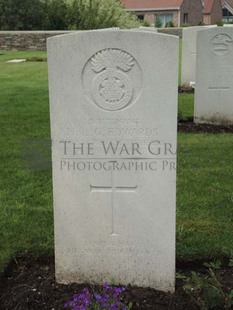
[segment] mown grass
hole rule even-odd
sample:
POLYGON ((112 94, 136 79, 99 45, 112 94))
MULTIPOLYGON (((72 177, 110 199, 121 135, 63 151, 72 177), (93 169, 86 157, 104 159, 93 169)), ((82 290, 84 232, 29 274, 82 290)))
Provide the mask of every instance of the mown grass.
POLYGON ((1 164, 0 185, 0 269, 14 255, 23 251, 31 251, 35 253, 52 253, 53 243, 53 229, 51 181, 51 171, 31 171, 22 169, 22 157, 24 141, 30 139, 39 139, 50 138, 48 93, 47 64, 45 63, 29 62, 16 64, 6 63, 5 60, 16 58, 28 58, 34 56, 46 56, 44 52, 7 52, 0 57, 0 83, 1 87, 0 108, 0 144, 1 146, 0 157, 1 164))
POLYGON ((185 121, 190 120, 193 118, 194 112, 194 94, 192 93, 180 93, 179 96, 178 115, 178 119, 181 120, 185 121))
POLYGON ((233 165, 230 159, 233 155, 233 134, 188 134, 180 133, 178 136, 178 162, 177 185, 177 250, 178 258, 183 260, 200 259, 213 259, 217 257, 229 256, 233 254, 233 232, 232 228, 233 210, 233 194, 232 190, 233 186, 233 165))
MULTIPOLYGON (((1 147, 0 158, 1 163, 0 190, 0 270, 3 270, 4 266, 13 256, 30 252, 35 255, 52 254, 54 250, 53 239, 53 220, 52 197, 51 170, 35 171, 23 169, 21 163, 23 146, 22 141, 30 139, 40 140, 50 138, 47 66, 46 62, 31 62, 14 64, 6 63, 7 59, 17 58, 46 57, 45 52, 7 52, 0 57, 0 83, 1 87, 0 108, 0 143, 1 147)), ((232 192, 233 184, 233 165, 231 159, 233 155, 233 134, 178 134, 178 166, 177 189, 177 256, 178 260, 212 259, 230 255, 230 251, 233 251, 233 232, 232 227, 233 207, 233 196, 232 192)), ((179 114, 184 118, 193 117, 193 94, 180 94, 179 99, 179 114)))

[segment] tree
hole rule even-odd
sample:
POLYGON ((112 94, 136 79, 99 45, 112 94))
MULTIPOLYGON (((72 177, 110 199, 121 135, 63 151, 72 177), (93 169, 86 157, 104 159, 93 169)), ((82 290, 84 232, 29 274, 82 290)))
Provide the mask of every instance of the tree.
POLYGON ((69 29, 94 29, 115 27, 124 28, 128 28, 137 27, 141 25, 135 16, 125 11, 120 2, 116 0, 69 0, 68 19, 69 29))
POLYGON ((68 7, 67 3, 63 0, 43 0, 42 3, 43 10, 43 14, 42 29, 45 30, 65 30, 68 28, 67 17, 67 13, 68 7))
POLYGON ((55 30, 78 29, 92 29, 116 27, 125 28, 140 27, 140 23, 134 15, 125 11, 119 0, 0 0, 0 30, 55 30))
POLYGON ((162 21, 160 15, 156 15, 155 26, 157 28, 161 28, 162 26, 162 21))
POLYGON ((41 29, 43 14, 42 6, 40 0, 0 0, 0 29, 5 30, 31 30, 35 29, 36 30, 41 29))

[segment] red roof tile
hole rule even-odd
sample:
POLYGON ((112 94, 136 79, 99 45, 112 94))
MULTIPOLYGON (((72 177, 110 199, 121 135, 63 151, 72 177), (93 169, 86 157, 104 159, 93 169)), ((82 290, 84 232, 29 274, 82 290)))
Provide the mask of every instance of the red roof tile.
POLYGON ((121 0, 122 3, 126 9, 131 10, 135 10, 144 9, 142 10, 149 9, 161 9, 176 8, 176 9, 180 8, 181 4, 182 4, 183 0, 121 0))

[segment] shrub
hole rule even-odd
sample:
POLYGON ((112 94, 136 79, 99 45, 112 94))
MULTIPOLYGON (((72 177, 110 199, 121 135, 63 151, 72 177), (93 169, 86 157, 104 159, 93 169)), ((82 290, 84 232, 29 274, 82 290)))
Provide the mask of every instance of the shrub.
POLYGON ((162 26, 162 21, 159 15, 156 15, 155 26, 157 28, 161 28, 162 26))
POLYGON ((190 24, 188 23, 181 23, 181 27, 190 27, 190 24))
POLYGON ((41 0, 43 11, 42 29, 47 30, 65 30, 68 28, 67 21, 67 14, 68 8, 67 3, 63 0, 41 0))
POLYGON ((166 23, 165 27, 168 28, 174 27, 174 25, 172 21, 170 21, 166 23))
POLYGON ((84 29, 94 29, 115 27, 124 28, 140 27, 141 23, 135 15, 125 11, 119 0, 0 0, 0 30, 51 30, 84 29))
POLYGON ((142 22, 141 20, 141 25, 145 27, 150 27, 151 26, 148 21, 144 20, 142 22))
POLYGON ((84 30, 93 29, 108 28, 113 27, 126 28, 139 27, 141 24, 137 17, 125 11, 119 1, 113 0, 69 0, 68 17, 68 24, 69 29, 80 29, 84 30))
POLYGON ((42 25, 43 15, 43 9, 42 4, 40 0, 0 0, 0 29, 5 30, 37 30, 41 29, 42 25))
POLYGON ((216 25, 219 26, 223 26, 223 24, 224 24, 222 20, 220 20, 216 22, 216 25))

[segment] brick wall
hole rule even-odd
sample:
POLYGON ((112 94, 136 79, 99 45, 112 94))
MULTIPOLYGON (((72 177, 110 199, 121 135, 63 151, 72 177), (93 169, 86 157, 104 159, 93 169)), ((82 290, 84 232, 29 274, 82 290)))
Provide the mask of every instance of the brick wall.
POLYGON ((220 0, 215 0, 213 6, 211 14, 210 23, 213 24, 217 22, 222 20, 222 8, 220 0))
MULTIPOLYGON (((64 34, 71 33, 71 31, 0 31, 0 50, 46 50, 46 39, 52 36, 64 34)), ((167 34, 176 35, 182 38, 182 28, 158 28, 158 32, 167 34)))
POLYGON ((178 11, 176 10, 177 11, 171 10, 173 11, 169 11, 165 10, 167 11, 147 11, 149 12, 141 11, 142 12, 138 11, 136 15, 144 15, 144 20, 148 22, 149 24, 153 26, 155 23, 156 19, 156 15, 172 14, 173 15, 173 19, 172 21, 175 27, 179 26, 178 25, 179 20, 178 19, 178 11))
POLYGON ((184 23, 183 22, 184 14, 188 14, 188 23, 193 26, 198 25, 202 22, 203 22, 203 7, 201 1, 202 0, 184 0, 181 6, 180 13, 180 24, 184 23))
POLYGON ((181 26, 179 24, 179 14, 181 14, 177 11, 173 12, 173 23, 175 27, 181 26))
POLYGON ((150 25, 154 25, 155 23, 155 13, 153 12, 143 12, 140 14, 144 15, 144 20, 148 22, 150 25))
POLYGON ((204 14, 203 21, 205 25, 210 25, 211 23, 211 18, 209 14, 204 14))

